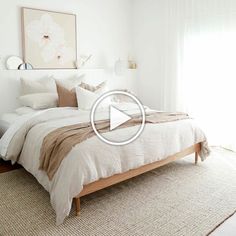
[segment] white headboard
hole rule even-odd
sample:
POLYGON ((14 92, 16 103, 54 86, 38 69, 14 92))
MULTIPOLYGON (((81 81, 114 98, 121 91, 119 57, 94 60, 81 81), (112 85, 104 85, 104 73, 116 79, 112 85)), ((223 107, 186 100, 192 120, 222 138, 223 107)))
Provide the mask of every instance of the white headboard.
POLYGON ((109 81, 108 82, 108 86, 110 90, 119 89, 127 89, 137 94, 137 86, 136 70, 127 70, 126 76, 115 76, 112 70, 96 69, 82 69, 78 70, 27 70, 0 70, 0 115, 4 113, 13 111, 20 106, 17 99, 20 95, 20 77, 28 78, 33 80, 44 76, 48 76, 53 75, 55 79, 68 78, 75 75, 79 75, 84 74, 83 80, 88 83, 96 85, 105 80, 109 81))

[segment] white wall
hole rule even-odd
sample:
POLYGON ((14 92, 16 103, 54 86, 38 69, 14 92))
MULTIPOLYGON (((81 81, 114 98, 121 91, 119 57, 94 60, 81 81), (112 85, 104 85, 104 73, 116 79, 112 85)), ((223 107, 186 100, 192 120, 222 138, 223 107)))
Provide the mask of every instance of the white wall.
POLYGON ((131 19, 130 21, 131 4, 131 0, 42 0, 38 1, 32 0, 15 0, 5 1, 1 0, 0 11, 0 57, 2 64, 0 60, 0 113, 12 111, 17 104, 17 100, 19 84, 14 80, 19 80, 20 76, 36 78, 42 75, 52 75, 68 77, 74 74, 82 73, 85 71, 69 70, 61 70, 57 71, 49 70, 25 72, 15 71, 7 71, 4 66, 6 58, 12 55, 22 56, 21 29, 21 7, 27 7, 64 12, 73 13, 77 15, 77 45, 78 55, 89 54, 93 54, 92 59, 86 67, 93 70, 88 73, 93 74, 96 82, 96 68, 100 68, 105 69, 103 74, 110 79, 109 84, 111 89, 118 88, 127 88, 136 93, 136 76, 135 72, 128 71, 124 77, 115 76, 113 71, 115 61, 119 58, 126 60, 132 51, 131 19))
POLYGON ((78 50, 78 54, 93 54, 94 56, 90 66, 93 67, 110 67, 114 65, 115 60, 120 57, 126 59, 131 51, 130 28, 130 0, 42 0, 38 1, 32 0, 15 0, 5 1, 1 0, 0 13, 0 57, 5 59, 7 56, 14 55, 22 56, 21 35, 21 26, 20 7, 29 7, 57 11, 73 13, 77 14, 78 50))
MULTIPOLYGON (((146 104, 157 109, 164 109, 164 92, 165 94, 164 86, 165 80, 169 78, 166 72, 167 51, 170 50, 167 36, 168 22, 166 17, 167 15, 166 0, 133 0, 133 19, 132 23, 134 42, 134 54, 138 64, 138 93, 141 100, 146 104)), ((171 68, 169 68, 170 72, 171 68)))
POLYGON ((162 70, 162 63, 160 55, 162 50, 163 44, 161 34, 163 32, 158 32, 158 28, 161 28, 162 22, 157 20, 159 19, 163 13, 156 3, 158 1, 152 0, 133 0, 133 21, 132 23, 134 39, 134 54, 137 61, 138 67, 138 93, 140 98, 144 103, 148 105, 156 108, 160 107, 161 103, 159 94, 161 93, 161 88, 160 84, 162 79, 157 75, 160 75, 162 70))

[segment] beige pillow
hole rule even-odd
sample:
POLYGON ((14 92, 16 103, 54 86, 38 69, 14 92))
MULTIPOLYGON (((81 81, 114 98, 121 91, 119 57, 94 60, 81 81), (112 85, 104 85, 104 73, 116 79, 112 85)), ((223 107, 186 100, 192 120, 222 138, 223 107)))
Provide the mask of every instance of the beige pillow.
POLYGON ((61 107, 78 107, 77 101, 75 88, 74 88, 70 90, 64 87, 57 83, 58 100, 58 106, 61 107))
POLYGON ((79 86, 84 89, 88 90, 92 92, 96 92, 98 90, 102 88, 105 88, 106 84, 106 81, 105 81, 100 84, 96 86, 90 85, 84 82, 81 82, 81 84, 79 86))
MULTIPOLYGON (((117 95, 113 95, 111 100, 113 101, 111 102, 121 103, 125 102, 130 103, 135 103, 135 101, 131 98, 125 95, 121 94, 115 94, 117 95)), ((134 95, 133 93, 126 89, 118 89, 118 91, 120 91, 128 93, 132 95, 134 95)))
POLYGON ((81 79, 84 75, 81 76, 76 78, 70 79, 61 80, 57 80, 57 85, 58 99, 58 106, 61 107, 78 107, 78 95, 76 98, 76 92, 75 87, 80 87, 88 91, 92 92, 96 92, 96 91, 105 89, 106 85, 106 81, 96 86, 90 85, 84 82, 81 82, 81 79), (62 82, 63 80, 63 84, 62 82))
MULTIPOLYGON (((81 109, 86 110, 90 110, 95 102, 100 96, 104 94, 104 88, 101 88, 97 90, 94 92, 88 90, 81 87, 81 86, 77 86, 79 87, 76 87, 76 93, 78 105, 78 108, 81 109)), ((110 99, 108 96, 107 98, 103 100, 101 104, 99 104, 101 109, 109 106, 110 104, 110 99)))
POLYGON ((84 74, 78 76, 77 75, 75 76, 69 77, 71 78, 60 79, 56 79, 56 84, 61 86, 62 87, 66 88, 67 90, 71 90, 80 85, 83 77, 84 77, 84 74))
POLYGON ((58 97, 56 93, 36 93, 32 94, 29 94, 21 96, 18 98, 20 103, 24 106, 29 107, 36 110, 41 109, 45 109, 50 108, 57 107, 58 97))
POLYGON ((33 94, 38 93, 53 93, 53 94, 57 93, 56 89, 56 85, 55 81, 53 77, 47 77, 47 76, 40 79, 32 80, 34 79, 29 79, 21 78, 21 95, 33 94))

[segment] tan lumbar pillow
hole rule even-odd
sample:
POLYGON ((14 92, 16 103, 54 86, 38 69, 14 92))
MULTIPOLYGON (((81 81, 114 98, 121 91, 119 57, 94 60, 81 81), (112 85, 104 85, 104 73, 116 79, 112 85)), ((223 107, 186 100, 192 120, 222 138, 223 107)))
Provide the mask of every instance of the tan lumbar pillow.
POLYGON ((77 101, 75 88, 74 88, 70 90, 62 86, 57 83, 58 100, 58 106, 61 107, 78 107, 78 105, 77 101))

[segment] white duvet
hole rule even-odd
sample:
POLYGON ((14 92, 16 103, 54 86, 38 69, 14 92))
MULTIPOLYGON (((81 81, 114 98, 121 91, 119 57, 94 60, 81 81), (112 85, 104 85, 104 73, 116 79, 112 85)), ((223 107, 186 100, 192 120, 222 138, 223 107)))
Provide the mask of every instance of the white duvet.
MULTIPOLYGON (((0 154, 3 159, 18 162, 37 179, 40 184, 50 193, 51 203, 56 213, 56 223, 61 224, 70 212, 73 198, 80 193, 84 185, 90 183, 99 179, 111 176, 115 174, 124 172, 165 158, 171 155, 179 152, 197 143, 202 142, 202 148, 201 157, 203 161, 209 152, 205 136, 201 129, 196 125, 193 120, 187 120, 158 124, 147 124, 144 129, 143 133, 133 143, 123 146, 112 146, 102 142, 95 136, 75 146, 64 160, 51 182, 44 171, 39 170, 39 162, 40 150, 44 137, 52 131, 63 126, 89 121, 89 112, 68 108, 54 108, 48 110, 22 116, 17 122, 12 125, 4 135, 0 141, 0 154), (19 154, 19 159, 14 157, 15 153, 19 154)), ((131 128, 120 129, 104 134, 104 137, 111 139, 118 137, 123 140, 128 139, 137 127, 129 127, 131 128)), ((97 117, 104 119, 107 115, 107 111, 100 111, 97 117)), ((129 114, 138 112, 130 108, 129 114)), ((120 109, 129 109, 129 106, 124 106, 120 109)))

